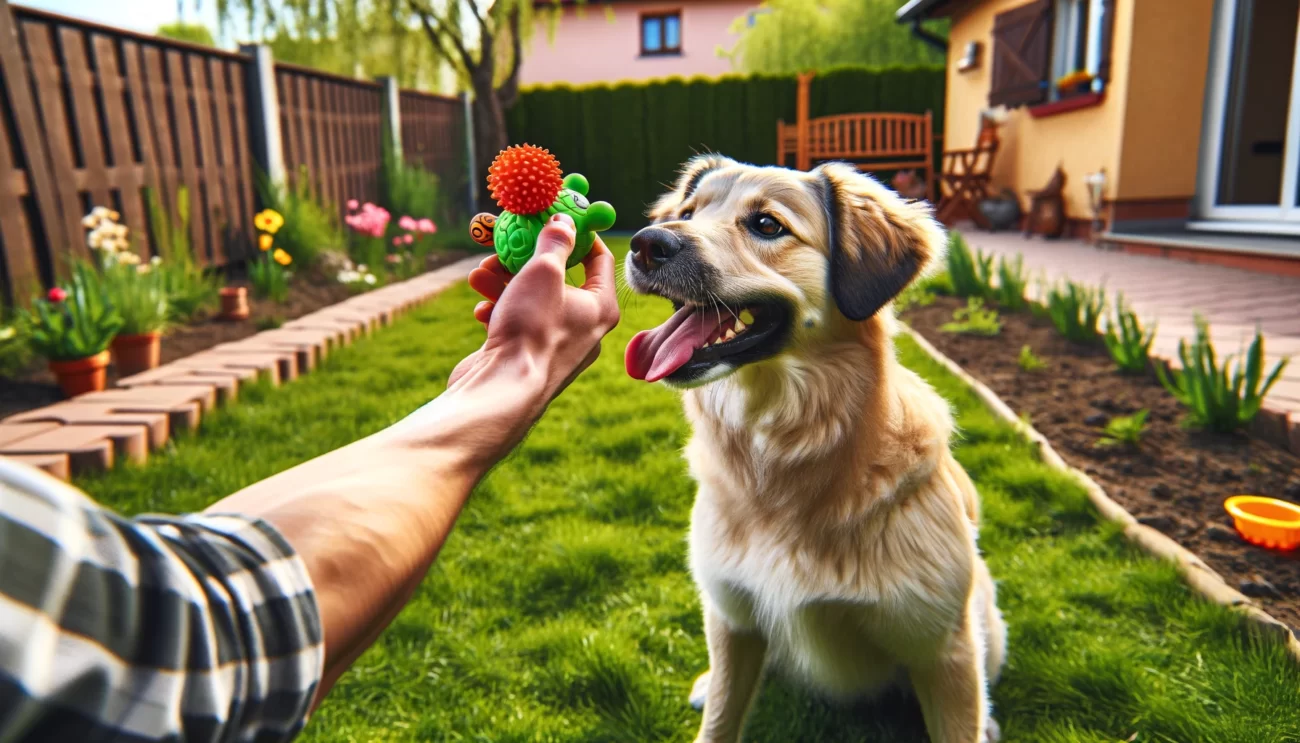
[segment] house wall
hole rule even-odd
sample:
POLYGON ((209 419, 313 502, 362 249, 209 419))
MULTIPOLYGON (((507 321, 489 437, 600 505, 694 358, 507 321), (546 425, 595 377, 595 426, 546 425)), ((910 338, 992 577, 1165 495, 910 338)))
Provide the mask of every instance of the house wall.
POLYGON ((1195 194, 1214 11, 1214 0, 1120 0, 1120 5, 1132 8, 1132 43, 1129 49, 1127 100, 1124 109, 1117 198, 1124 200, 1178 199, 1190 201, 1195 194))
POLYGON ((526 85, 564 82, 574 84, 639 80, 670 76, 718 75, 733 72, 730 60, 717 54, 718 47, 731 49, 739 37, 729 31, 733 22, 758 5, 752 0, 705 0, 697 2, 682 2, 621 2, 602 5, 592 1, 583 10, 569 5, 560 10, 552 41, 547 12, 538 12, 534 33, 525 47, 525 56, 521 71, 521 83, 526 85), (682 55, 640 57, 640 17, 642 13, 680 9, 682 55))

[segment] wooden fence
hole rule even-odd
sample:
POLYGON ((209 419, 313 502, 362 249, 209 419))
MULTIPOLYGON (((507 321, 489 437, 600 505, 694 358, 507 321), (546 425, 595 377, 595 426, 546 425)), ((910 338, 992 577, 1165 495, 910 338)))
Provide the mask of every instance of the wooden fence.
MULTIPOLYGON (((135 247, 143 259, 155 255, 145 194, 150 187, 173 216, 180 186, 188 188, 193 250, 203 265, 220 266, 254 254, 252 216, 259 207, 253 183, 269 157, 254 148, 271 141, 291 183, 304 166, 319 197, 341 209, 348 198, 376 200, 380 197, 384 119, 383 86, 280 63, 264 76, 256 57, 138 34, 0 1, 0 300, 18 303, 64 274, 70 257, 89 254, 80 220, 95 205, 118 210, 136 238, 135 247), (259 79, 275 85, 274 95, 258 109, 259 79)), ((408 161, 434 170, 445 184, 464 183, 462 100, 403 91, 399 125, 408 161)))

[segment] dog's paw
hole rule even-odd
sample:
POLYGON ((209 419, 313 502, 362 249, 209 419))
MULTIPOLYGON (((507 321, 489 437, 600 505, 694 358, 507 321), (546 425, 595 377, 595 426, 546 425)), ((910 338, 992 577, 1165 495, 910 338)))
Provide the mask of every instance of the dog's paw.
POLYGON ((697 678, 688 697, 690 705, 695 711, 702 711, 704 707, 709 687, 710 672, 706 671, 697 678))
POLYGON ((1000 726, 994 718, 990 716, 987 720, 986 728, 982 743, 998 743, 1001 738, 1000 726))

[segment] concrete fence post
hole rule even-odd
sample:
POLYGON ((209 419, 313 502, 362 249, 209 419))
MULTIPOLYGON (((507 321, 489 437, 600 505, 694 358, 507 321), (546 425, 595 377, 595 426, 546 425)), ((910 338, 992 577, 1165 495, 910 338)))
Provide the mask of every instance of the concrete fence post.
POLYGON ((472 217, 477 211, 477 190, 476 186, 477 176, 477 165, 475 161, 475 148, 472 103, 468 92, 462 92, 460 95, 463 105, 465 133, 468 211, 468 215, 472 217))
POLYGON ((397 79, 391 76, 376 77, 376 81, 383 85, 383 125, 390 138, 391 146, 398 162, 403 162, 403 149, 401 124, 400 91, 397 79))
POLYGON ((248 44, 238 47, 241 53, 250 57, 246 84, 247 92, 249 127, 252 154, 258 166, 273 184, 283 184, 286 180, 279 107, 273 60, 270 47, 259 44, 248 44))

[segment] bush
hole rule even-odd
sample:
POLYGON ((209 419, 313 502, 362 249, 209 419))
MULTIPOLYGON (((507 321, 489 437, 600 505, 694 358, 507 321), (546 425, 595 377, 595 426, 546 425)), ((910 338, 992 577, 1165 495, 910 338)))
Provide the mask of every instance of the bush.
MULTIPOLYGON (((392 215, 408 215, 417 219, 428 218, 439 224, 450 220, 448 210, 441 197, 438 176, 418 166, 404 163, 391 146, 385 146, 381 174, 381 201, 392 215)), ((389 238, 396 234, 390 231, 389 238)))
POLYGON ((1059 285, 1050 289, 1047 300, 1047 312, 1054 326, 1063 336, 1072 341, 1082 343, 1092 342, 1099 336, 1098 323, 1105 305, 1105 290, 1089 288, 1073 282, 1066 282, 1063 287, 1059 285))
POLYGON ((972 296, 968 301, 967 307, 957 309, 954 313, 952 322, 943 324, 940 329, 945 332, 989 336, 995 336, 999 334, 1001 329, 1001 323, 996 310, 985 308, 983 300, 972 296))
POLYGON ((1155 326, 1144 330, 1135 312, 1125 308, 1122 295, 1116 300, 1116 314, 1107 325, 1103 338, 1111 356, 1121 372, 1128 374, 1141 374, 1146 372, 1149 364, 1149 351, 1154 338, 1155 326))
POLYGON ((156 261, 151 270, 157 277, 166 295, 170 321, 182 323, 189 322, 205 310, 215 307, 218 301, 220 285, 218 277, 206 273, 195 260, 190 240, 188 191, 184 185, 177 190, 176 220, 172 220, 168 212, 161 204, 153 188, 145 188, 145 197, 154 241, 160 261, 156 261))
POLYGON ((23 311, 22 318, 32 349, 47 359, 53 361, 69 361, 91 357, 106 350, 122 325, 122 320, 103 292, 95 268, 86 261, 77 261, 73 263, 71 280, 67 288, 57 287, 51 290, 45 298, 34 298, 32 305, 33 309, 23 311))
POLYGON ((273 254, 269 253, 249 263, 249 275, 255 297, 270 299, 277 303, 284 303, 288 296, 290 274, 286 267, 292 260, 288 253, 277 248, 273 254))
POLYGON ((1098 440, 1097 446, 1126 446, 1136 448, 1140 443, 1141 438, 1146 428, 1149 410, 1143 409, 1129 416, 1117 416, 1108 421, 1104 429, 1105 435, 1098 440))
POLYGON ((1244 365, 1231 356, 1224 358, 1222 366, 1218 364, 1206 321, 1198 315, 1196 321, 1196 337, 1190 348, 1184 339, 1179 342, 1178 353, 1183 369, 1165 371, 1161 365, 1156 365, 1156 372, 1162 384, 1188 411, 1188 423, 1192 426, 1221 433, 1229 433, 1249 423, 1258 412, 1265 397, 1288 363, 1290 358, 1281 359, 1262 383, 1264 340, 1259 330, 1247 352, 1244 365))
MULTIPOLYGON (((729 75, 716 78, 674 78, 583 86, 558 85, 525 88, 506 117, 512 143, 530 142, 549 148, 567 172, 582 172, 592 184, 591 199, 610 201, 619 213, 615 229, 628 230, 645 226, 644 211, 664 190, 663 184, 672 182, 682 162, 700 152, 719 152, 748 163, 776 164, 776 122, 795 122, 796 75, 729 75)), ((811 85, 810 113, 812 117, 861 111, 935 112, 934 130, 943 131, 945 73, 942 66, 844 67, 820 72, 811 85)), ((488 163, 479 163, 475 181, 485 173, 488 163)))
POLYGON ((1010 261, 1004 256, 999 258, 997 270, 998 280, 998 286, 993 292, 994 299, 1004 308, 1013 311, 1020 311, 1026 307, 1025 292, 1028 282, 1028 278, 1024 270, 1023 256, 1017 254, 1014 261, 1010 261))
POLYGON ((992 265, 993 257, 984 255, 982 251, 972 252, 961 234, 955 231, 950 234, 948 249, 946 255, 947 273, 951 281, 954 293, 961 297, 989 298, 993 294, 991 285, 992 265))
POLYGON ((265 206, 281 215, 283 223, 275 233, 275 244, 290 255, 295 264, 304 267, 312 266, 321 252, 344 247, 347 241, 338 221, 334 208, 319 201, 310 186, 310 176, 304 166, 299 172, 296 185, 273 183, 263 175, 259 175, 258 184, 259 196, 265 206))

